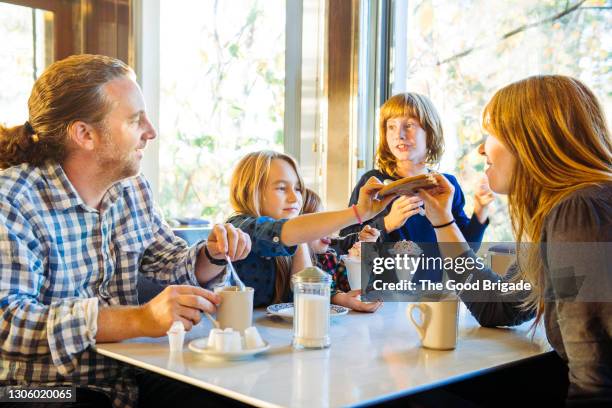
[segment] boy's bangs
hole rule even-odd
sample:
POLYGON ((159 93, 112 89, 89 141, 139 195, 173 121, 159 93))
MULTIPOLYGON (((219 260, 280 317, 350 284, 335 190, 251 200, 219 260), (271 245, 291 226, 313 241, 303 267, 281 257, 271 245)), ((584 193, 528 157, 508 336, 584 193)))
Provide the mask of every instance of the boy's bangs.
POLYGON ((385 121, 388 119, 398 117, 412 117, 416 118, 420 120, 420 116, 416 110, 412 103, 404 98, 397 98, 397 99, 390 101, 386 105, 381 113, 384 117, 385 121))

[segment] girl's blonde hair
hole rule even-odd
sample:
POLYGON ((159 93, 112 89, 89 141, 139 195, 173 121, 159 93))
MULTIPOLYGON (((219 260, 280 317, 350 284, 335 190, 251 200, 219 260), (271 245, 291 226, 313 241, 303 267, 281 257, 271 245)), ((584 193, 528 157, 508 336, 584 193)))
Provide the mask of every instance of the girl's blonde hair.
MULTIPOLYGON (((261 211, 263 196, 263 191, 268 181, 269 173, 272 161, 276 159, 283 160, 290 164, 297 176, 300 188, 304 187, 304 183, 295 160, 289 155, 269 150, 264 150, 249 153, 242 158, 237 164, 232 176, 230 184, 230 203, 236 214, 247 215, 258 217, 262 215, 261 211)), ((289 287, 291 270, 291 257, 275 257, 276 271, 274 303, 281 302, 289 287)))
MULTIPOLYGON (((612 148, 604 113, 594 94, 582 83, 576 79, 557 75, 529 77, 498 90, 483 110, 483 128, 500 140, 512 153, 516 159, 508 197, 509 208, 513 231, 517 240, 517 251, 521 250, 521 242, 538 242, 543 231, 545 220, 553 208, 567 196, 583 188, 612 181, 612 148)), ((537 322, 542 316, 545 284, 544 269, 538 247, 531 245, 517 279, 526 279, 535 286, 525 305, 526 307, 537 308, 537 322)))
POLYGON ((379 124, 380 130, 380 137, 378 146, 376 159, 378 168, 385 173, 395 177, 400 177, 397 173, 397 162, 387 143, 386 134, 387 121, 392 118, 407 116, 418 120, 420 125, 426 133, 426 144, 427 148, 425 160, 426 164, 435 164, 439 162, 442 156, 444 149, 443 129, 439 115, 431 100, 426 96, 416 93, 409 92, 396 95, 388 99, 381 108, 379 124))

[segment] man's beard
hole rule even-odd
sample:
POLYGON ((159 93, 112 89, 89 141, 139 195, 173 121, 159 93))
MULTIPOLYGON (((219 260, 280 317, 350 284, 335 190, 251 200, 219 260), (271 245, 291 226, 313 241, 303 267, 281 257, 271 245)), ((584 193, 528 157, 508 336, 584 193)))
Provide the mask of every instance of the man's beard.
POLYGON ((111 134, 106 130, 103 132, 104 144, 96 156, 96 160, 99 166, 102 170, 103 177, 110 182, 116 182, 137 175, 140 169, 140 163, 136 159, 134 155, 135 151, 123 153, 119 152, 111 139, 111 134))

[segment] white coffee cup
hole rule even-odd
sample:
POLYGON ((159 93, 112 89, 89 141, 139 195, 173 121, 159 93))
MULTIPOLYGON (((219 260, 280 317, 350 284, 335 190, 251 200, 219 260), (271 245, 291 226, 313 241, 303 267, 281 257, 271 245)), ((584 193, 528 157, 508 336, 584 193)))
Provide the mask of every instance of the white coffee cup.
POLYGON ((214 292, 221 297, 221 302, 217 309, 216 319, 223 329, 230 328, 243 333, 245 329, 252 326, 253 302, 254 289, 248 286, 243 292, 236 286, 216 288, 214 292))
POLYGON ((459 302, 457 296, 453 296, 438 301, 414 303, 410 304, 407 308, 406 313, 409 319, 415 327, 421 340, 423 347, 440 350, 450 350, 456 348, 457 338, 458 309, 459 302), (421 316, 419 325, 414 316, 414 310, 419 310, 421 316))
POLYGON ((345 266, 347 270, 347 276, 351 291, 352 290, 357 290, 362 288, 361 273, 361 259, 346 256, 343 258, 345 266))

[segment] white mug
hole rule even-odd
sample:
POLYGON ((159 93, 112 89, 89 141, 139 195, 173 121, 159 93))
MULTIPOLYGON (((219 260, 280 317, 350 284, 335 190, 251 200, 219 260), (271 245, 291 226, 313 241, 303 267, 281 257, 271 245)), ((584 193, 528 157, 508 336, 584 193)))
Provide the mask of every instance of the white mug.
POLYGON ((215 288, 215 293, 221 297, 221 303, 217 308, 217 319, 222 329, 231 328, 237 331, 244 332, 248 327, 252 326, 253 302, 254 289, 248 286, 245 291, 240 291, 238 287, 232 286, 228 287, 215 288))
POLYGON ((351 290, 357 290, 362 289, 361 263, 361 259, 345 256, 343 258, 345 266, 347 270, 347 276, 349 284, 351 290))
POLYGON ((456 348, 457 338, 458 308, 458 298, 454 297, 449 299, 444 299, 439 301, 415 303, 411 304, 407 307, 406 313, 409 319, 415 327, 421 340, 423 347, 440 350, 450 350, 456 348), (421 315, 421 324, 417 323, 413 313, 417 309, 421 315))

